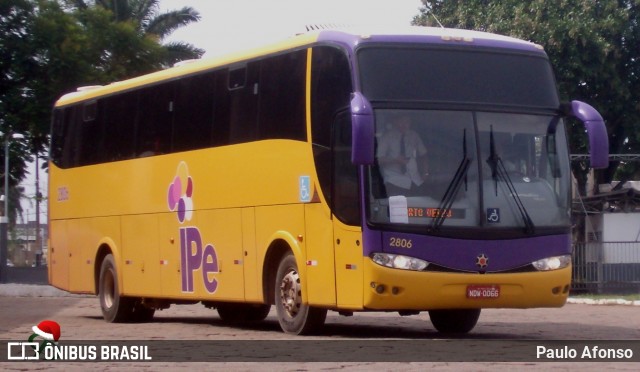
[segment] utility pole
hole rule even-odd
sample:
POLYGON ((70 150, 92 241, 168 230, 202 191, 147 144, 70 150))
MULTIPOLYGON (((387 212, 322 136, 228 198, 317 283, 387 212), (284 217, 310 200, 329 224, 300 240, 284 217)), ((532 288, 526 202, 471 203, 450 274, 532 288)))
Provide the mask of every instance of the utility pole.
POLYGON ((4 132, 4 148, 5 152, 4 157, 4 192, 3 199, 4 205, 2 218, 0 216, 0 283, 7 283, 7 267, 8 245, 8 225, 9 221, 8 216, 9 182, 9 134, 4 132))
POLYGON ((42 258, 43 253, 42 246, 42 240, 40 226, 40 205, 41 195, 39 185, 39 158, 36 150, 35 159, 35 191, 36 189, 35 198, 36 203, 35 230, 35 242, 36 266, 40 266, 42 258))

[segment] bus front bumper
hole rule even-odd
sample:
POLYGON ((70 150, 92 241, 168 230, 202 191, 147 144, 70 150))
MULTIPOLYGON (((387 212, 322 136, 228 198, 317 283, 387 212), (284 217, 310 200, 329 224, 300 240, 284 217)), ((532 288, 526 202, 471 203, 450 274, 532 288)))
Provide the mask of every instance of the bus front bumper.
POLYGON ((364 308, 372 310, 422 310, 472 308, 513 308, 562 307, 568 298, 572 271, 571 266, 554 271, 498 274, 423 272, 394 269, 378 265, 368 258, 364 259, 364 308))

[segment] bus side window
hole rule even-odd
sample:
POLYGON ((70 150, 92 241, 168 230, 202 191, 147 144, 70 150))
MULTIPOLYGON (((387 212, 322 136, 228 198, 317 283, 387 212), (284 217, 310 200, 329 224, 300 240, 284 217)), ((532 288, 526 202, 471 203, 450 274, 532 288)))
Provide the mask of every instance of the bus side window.
POLYGON ((73 161, 74 143, 73 139, 74 115, 75 109, 74 105, 69 107, 61 108, 55 110, 54 116, 51 145, 51 158, 55 164, 62 168, 69 168, 76 165, 73 161))
POLYGON ((306 141, 305 108, 305 92, 306 50, 301 50, 265 59, 261 61, 259 101, 259 139, 289 139, 306 141))
POLYGON ((228 87, 230 96, 230 104, 229 108, 230 120, 230 143, 235 144, 253 141, 256 139, 258 102, 259 66, 259 62, 250 62, 244 68, 229 69, 228 87), (242 70, 246 73, 244 81, 244 85, 242 85, 242 70))
POLYGON ((90 101, 83 104, 77 108, 80 112, 78 116, 78 130, 80 138, 78 143, 79 151, 78 165, 87 165, 96 164, 102 162, 101 152, 96 150, 102 148, 103 130, 102 121, 99 115, 99 105, 98 101, 90 101))
POLYGON ((138 108, 138 91, 134 91, 124 94, 105 98, 104 116, 102 121, 104 129, 103 148, 101 152, 103 162, 124 160, 132 158, 135 152, 134 142, 136 113, 138 108))
POLYGON ((53 114, 52 131, 50 150, 50 155, 52 162, 58 166, 63 168, 65 167, 62 161, 64 130, 64 109, 55 108, 53 114))
MULTIPOLYGON (((174 93, 175 87, 174 83, 164 83, 158 85, 147 87, 140 91, 139 99, 137 125, 136 142, 136 152, 137 156, 142 157, 167 153, 171 151, 171 143, 172 123, 174 107, 174 93)), ((137 118, 129 118, 135 120, 137 118)))
POLYGON ((182 151, 205 148, 211 145, 213 117, 215 82, 215 73, 211 72, 183 79, 177 82, 173 130, 173 144, 172 151, 182 151))
POLYGON ((213 118, 212 141, 212 146, 224 146, 230 144, 230 108, 231 92, 228 88, 228 71, 226 70, 220 70, 215 72, 215 80, 214 93, 215 99, 213 103, 213 118))
POLYGON ((352 87, 350 66, 346 53, 337 47, 329 46, 315 46, 312 51, 311 86, 311 131, 314 160, 321 189, 327 201, 332 205, 332 174, 331 167, 332 162, 330 152, 331 146, 332 128, 337 113, 350 106, 350 96, 353 91, 352 87))
POLYGON ((62 168, 69 168, 88 164, 81 156, 83 152, 84 118, 84 108, 86 104, 81 103, 55 110, 54 117, 53 127, 55 135, 52 138, 51 151, 51 155, 53 162, 62 168))

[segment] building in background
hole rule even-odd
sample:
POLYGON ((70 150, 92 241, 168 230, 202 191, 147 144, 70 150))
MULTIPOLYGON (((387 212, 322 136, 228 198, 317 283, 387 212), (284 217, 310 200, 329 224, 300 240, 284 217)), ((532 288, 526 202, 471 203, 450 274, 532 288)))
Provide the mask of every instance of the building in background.
POLYGON ((40 224, 38 228, 35 221, 30 221, 25 224, 16 224, 14 229, 9 233, 8 266, 21 267, 33 267, 47 265, 47 252, 48 226, 45 224, 40 224))

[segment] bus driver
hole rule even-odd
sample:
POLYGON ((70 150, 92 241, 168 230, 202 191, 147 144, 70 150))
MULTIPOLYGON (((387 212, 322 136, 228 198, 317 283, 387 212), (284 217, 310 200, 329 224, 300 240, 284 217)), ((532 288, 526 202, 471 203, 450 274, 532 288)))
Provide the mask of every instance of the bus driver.
POLYGON ((377 148, 377 160, 381 167, 381 171, 388 196, 399 195, 404 195, 421 187, 424 182, 424 177, 428 175, 427 170, 426 148, 418 133, 411 129, 411 118, 405 114, 399 114, 392 118, 392 126, 382 136, 377 148))

